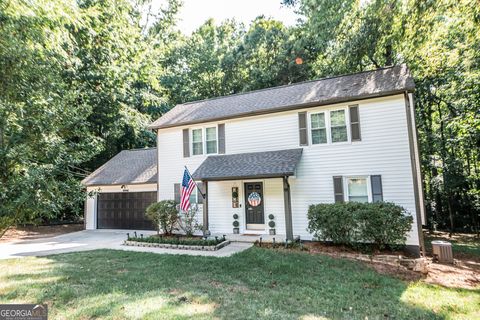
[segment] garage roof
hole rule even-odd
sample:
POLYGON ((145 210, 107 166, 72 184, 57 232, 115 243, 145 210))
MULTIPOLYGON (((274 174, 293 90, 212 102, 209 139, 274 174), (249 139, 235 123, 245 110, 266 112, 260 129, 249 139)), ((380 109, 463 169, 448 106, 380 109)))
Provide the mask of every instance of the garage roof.
POLYGON ((145 149, 141 149, 123 150, 83 180, 82 179, 82 184, 86 186, 105 185, 137 184, 148 183, 157 183, 157 148, 147 148, 145 149))
POLYGON ((415 86, 413 79, 406 65, 399 65, 391 67, 358 73, 326 78, 248 92, 198 101, 190 102, 178 105, 150 125, 149 129, 157 129, 218 120, 276 112, 301 108, 356 100, 397 94, 413 90, 415 86))
POLYGON ((294 175, 296 167, 301 157, 303 149, 293 149, 274 151, 261 152, 210 156, 206 159, 203 162, 193 174, 193 179, 206 180, 231 180, 243 178, 266 178, 290 176, 294 175))

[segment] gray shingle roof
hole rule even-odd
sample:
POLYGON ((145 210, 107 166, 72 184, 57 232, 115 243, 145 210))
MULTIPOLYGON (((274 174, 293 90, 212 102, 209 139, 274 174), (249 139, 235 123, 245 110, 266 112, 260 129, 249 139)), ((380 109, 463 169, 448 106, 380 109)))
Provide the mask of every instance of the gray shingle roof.
POLYGON ((157 148, 150 148, 148 149, 143 149, 123 150, 83 180, 82 179, 82 184, 87 186, 102 185, 136 184, 145 183, 157 183, 157 148))
POLYGON ((413 90, 415 85, 406 64, 392 67, 342 76, 327 78, 249 92, 222 97, 186 103, 178 105, 150 125, 149 129, 156 129, 230 118, 274 112, 306 107, 389 95, 413 90))
POLYGON ((194 179, 205 180, 231 180, 241 178, 265 178, 290 176, 295 174, 295 169, 301 157, 303 149, 293 149, 273 151, 225 155, 208 156, 192 175, 194 179))

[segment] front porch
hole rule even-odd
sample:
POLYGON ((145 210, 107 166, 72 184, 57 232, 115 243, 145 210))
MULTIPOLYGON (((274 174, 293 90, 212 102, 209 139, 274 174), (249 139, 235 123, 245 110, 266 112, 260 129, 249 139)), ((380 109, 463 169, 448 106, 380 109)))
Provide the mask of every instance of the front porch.
POLYGON ((242 154, 209 156, 199 167, 192 176, 196 179, 202 181, 204 197, 203 202, 203 226, 204 232, 219 236, 226 235, 229 240, 244 242, 253 242, 262 238, 262 241, 278 241, 293 240, 291 199, 289 177, 293 176, 302 153, 302 149, 285 150, 242 154), (276 236, 270 236, 270 229, 275 229, 276 236))

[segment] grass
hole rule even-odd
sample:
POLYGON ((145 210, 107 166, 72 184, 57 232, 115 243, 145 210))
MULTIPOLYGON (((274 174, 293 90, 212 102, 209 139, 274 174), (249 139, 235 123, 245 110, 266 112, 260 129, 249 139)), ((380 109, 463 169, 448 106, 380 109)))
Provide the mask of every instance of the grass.
POLYGON ((94 318, 117 319, 365 319, 456 319, 479 318, 480 290, 450 289, 421 282, 408 283, 376 272, 361 263, 300 252, 277 251, 260 248, 252 248, 228 258, 201 257, 103 250, 56 255, 39 258, 12 259, 0 261, 0 303, 48 303, 50 319, 87 319, 94 318))

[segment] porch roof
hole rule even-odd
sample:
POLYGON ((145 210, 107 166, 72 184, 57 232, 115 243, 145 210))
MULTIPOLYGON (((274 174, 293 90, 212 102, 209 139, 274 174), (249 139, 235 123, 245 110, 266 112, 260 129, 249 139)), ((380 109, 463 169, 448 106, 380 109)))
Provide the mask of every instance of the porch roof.
POLYGON ((194 179, 215 181, 255 178, 269 178, 291 176, 295 174, 296 167, 301 157, 303 149, 293 149, 273 151, 224 155, 220 155, 210 156, 206 159, 202 163, 193 174, 194 179))

